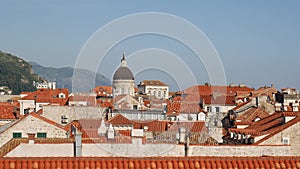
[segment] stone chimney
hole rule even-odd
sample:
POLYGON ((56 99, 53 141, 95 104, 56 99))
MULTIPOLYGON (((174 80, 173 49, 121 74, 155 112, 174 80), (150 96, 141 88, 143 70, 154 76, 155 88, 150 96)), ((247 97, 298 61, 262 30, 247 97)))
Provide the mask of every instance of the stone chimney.
POLYGON ((104 118, 102 118, 101 121, 100 127, 98 129, 98 135, 101 136, 105 136, 105 135, 107 131, 107 127, 105 125, 104 118))
POLYGON ((115 138, 115 134, 114 130, 112 126, 112 125, 111 123, 108 129, 107 136, 108 139, 114 139, 115 138))
POLYGON ((186 135, 186 129, 184 128, 179 128, 179 143, 185 143, 186 139, 185 141, 186 137, 185 139, 186 135))
POLYGON ((75 137, 74 152, 75 157, 79 157, 82 156, 82 133, 78 131, 76 131, 75 137))
POLYGON ((27 133, 29 142, 29 144, 34 144, 35 142, 35 133, 27 133))

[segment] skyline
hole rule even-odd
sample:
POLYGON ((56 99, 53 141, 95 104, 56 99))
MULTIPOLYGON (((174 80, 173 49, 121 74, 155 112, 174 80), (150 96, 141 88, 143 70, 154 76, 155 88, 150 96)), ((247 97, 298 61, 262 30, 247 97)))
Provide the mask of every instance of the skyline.
MULTIPOLYGON (((116 5, 116 1, 104 2, 91 1, 85 2, 75 1, 66 1, 62 2, 56 1, 47 2, 31 1, 1 1, 0 19, 5 23, 0 29, 0 50, 16 55, 28 61, 33 61, 48 67, 74 67, 76 59, 87 40, 98 30, 106 24, 118 18, 132 14, 146 12, 159 12, 174 15, 185 19, 199 28, 209 39, 217 50, 224 67, 227 83, 242 83, 256 88, 261 86, 274 84, 276 88, 293 87, 299 89, 300 79, 297 79, 296 69, 300 60, 298 57, 300 53, 297 42, 300 37, 299 9, 300 5, 299 1, 289 1, 285 3, 278 1, 254 1, 241 3, 236 1, 231 3, 221 2, 217 4, 202 2, 185 3, 176 1, 171 3, 155 1, 150 3, 140 3, 136 0, 132 3, 120 2, 116 5)), ((203 84, 208 81, 208 75, 205 68, 201 63, 193 64, 192 58, 193 53, 180 43, 169 38, 155 35, 144 35, 129 38, 114 47, 103 61, 104 66, 100 72, 110 79, 117 68, 124 51, 129 55, 142 49, 153 48, 160 48, 174 53, 187 62, 195 75, 198 83, 203 84)), ((141 72, 137 74, 137 80, 149 79, 153 73, 149 72, 141 72)), ((158 71, 157 75, 161 80, 168 76, 158 71)), ((174 82, 183 80, 179 78, 174 82)), ((173 77, 169 77, 168 83, 173 77)), ((172 64, 172 60, 167 63, 172 64)))

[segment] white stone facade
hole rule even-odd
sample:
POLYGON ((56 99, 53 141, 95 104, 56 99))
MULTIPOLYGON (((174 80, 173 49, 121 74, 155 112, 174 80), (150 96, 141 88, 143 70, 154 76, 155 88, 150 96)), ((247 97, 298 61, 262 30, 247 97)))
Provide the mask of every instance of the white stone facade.
POLYGON ((133 96, 135 95, 134 86, 134 80, 114 80, 113 83, 113 97, 115 98, 116 96, 123 95, 129 95, 133 96))
POLYGON ((29 115, 21 120, 7 129, 0 133, 1 137, 0 138, 0 147, 2 146, 11 139, 13 138, 13 133, 21 133, 21 137, 23 138, 27 138, 28 137, 27 133, 33 133, 31 132, 38 133, 45 133, 47 134, 47 138, 67 138, 67 134, 65 130, 63 129, 50 124, 38 118, 31 115, 29 115))
POLYGON ((169 97, 169 87, 167 86, 145 86, 143 87, 139 87, 139 90, 143 91, 144 94, 145 92, 145 94, 154 96, 159 99, 168 99, 169 97))

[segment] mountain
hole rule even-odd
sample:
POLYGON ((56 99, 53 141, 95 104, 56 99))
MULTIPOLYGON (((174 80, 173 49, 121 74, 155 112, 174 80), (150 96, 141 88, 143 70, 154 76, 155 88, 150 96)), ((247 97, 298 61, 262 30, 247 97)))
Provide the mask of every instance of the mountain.
POLYGON ((96 73, 86 69, 76 69, 76 77, 77 78, 73 79, 74 68, 70 67, 57 68, 49 67, 44 67, 34 62, 29 62, 32 66, 33 72, 46 79, 49 81, 56 81, 57 83, 57 87, 60 88, 68 88, 70 92, 71 91, 78 92, 87 92, 89 91, 96 86, 103 85, 111 85, 111 83, 109 79, 102 75, 98 73, 96 73))
POLYGON ((12 94, 20 94, 21 91, 33 91, 37 89, 34 85, 33 87, 33 82, 42 82, 45 80, 44 79, 33 73, 31 66, 31 65, 22 59, 9 53, 5 53, 1 51, 0 52, 0 87, 5 88, 8 90, 12 91, 12 94))

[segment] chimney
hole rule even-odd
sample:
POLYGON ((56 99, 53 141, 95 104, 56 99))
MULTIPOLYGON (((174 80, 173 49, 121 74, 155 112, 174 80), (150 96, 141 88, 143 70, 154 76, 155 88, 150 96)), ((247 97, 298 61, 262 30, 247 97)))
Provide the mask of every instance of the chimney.
POLYGON ((186 132, 185 128, 180 127, 179 130, 179 143, 185 143, 185 140, 186 132))
POLYGON ((186 138, 185 151, 185 155, 186 157, 189 156, 189 146, 190 142, 189 135, 187 135, 186 138))
POLYGON ((101 136, 105 136, 105 135, 107 131, 107 129, 105 125, 104 118, 102 118, 101 121, 100 127, 98 129, 98 135, 101 136))
POLYGON ((258 97, 256 97, 256 107, 259 107, 260 105, 260 98, 258 97))
POLYGON ((29 142, 28 144, 34 144, 35 142, 35 133, 27 133, 29 142))
POLYGON ((114 128, 113 130, 112 124, 110 124, 108 129, 107 136, 108 139, 114 139, 115 135, 114 128))
POLYGON ((77 157, 83 156, 82 155, 82 133, 78 131, 76 131, 75 137, 74 152, 74 156, 77 157))

